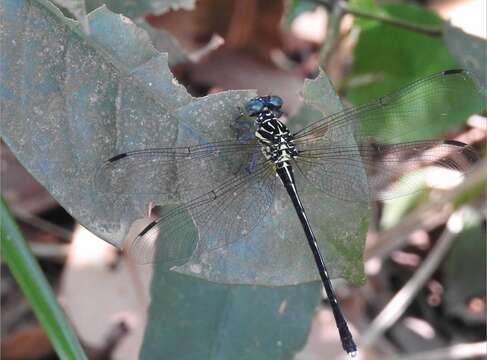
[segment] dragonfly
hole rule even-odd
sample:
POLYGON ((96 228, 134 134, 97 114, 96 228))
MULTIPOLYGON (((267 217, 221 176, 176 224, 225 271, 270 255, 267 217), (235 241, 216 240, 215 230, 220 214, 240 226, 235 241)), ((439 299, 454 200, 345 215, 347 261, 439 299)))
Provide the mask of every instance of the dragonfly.
POLYGON ((462 70, 447 70, 416 81, 401 89, 370 103, 346 109, 318 120, 292 134, 283 119, 283 100, 277 95, 259 96, 248 101, 243 115, 251 121, 236 119, 233 125, 239 134, 233 138, 211 143, 202 141, 191 145, 167 148, 149 148, 125 152, 111 157, 100 168, 96 176, 97 185, 116 192, 130 187, 130 183, 138 184, 132 191, 143 193, 184 194, 180 204, 161 214, 143 229, 131 243, 129 251, 139 263, 145 263, 181 261, 177 254, 185 253, 178 246, 182 239, 197 236, 197 245, 210 252, 246 239, 269 212, 274 201, 277 183, 284 187, 295 209, 335 318, 343 349, 352 357, 357 353, 357 347, 339 304, 326 266, 299 192, 301 187, 310 187, 336 199, 348 202, 367 202, 375 200, 387 200, 410 194, 415 188, 405 180, 403 186, 387 189, 384 185, 400 179, 406 170, 409 174, 424 165, 440 166, 462 175, 477 159, 476 151, 467 144, 453 140, 413 140, 421 136, 420 131, 410 120, 426 112, 429 118, 421 119, 431 124, 442 119, 444 111, 439 99, 455 99, 458 83, 470 81, 469 72, 462 70), (151 174, 156 169, 168 169, 175 164, 178 168, 173 189, 161 188, 151 174), (388 136, 387 128, 402 128, 402 138, 412 139, 404 142, 394 142, 394 135, 388 136), (353 175, 349 169, 362 168, 367 175, 365 179, 353 175), (381 125, 382 135, 374 138, 372 129, 381 125), (343 142, 343 134, 351 132, 353 141, 343 142), (194 172, 201 172, 201 177, 195 179, 194 172), (210 182, 206 178, 209 172, 213 174, 210 182), (173 247, 163 247, 167 243, 177 244, 173 247), (296 174, 300 175, 301 183, 296 182, 296 174))

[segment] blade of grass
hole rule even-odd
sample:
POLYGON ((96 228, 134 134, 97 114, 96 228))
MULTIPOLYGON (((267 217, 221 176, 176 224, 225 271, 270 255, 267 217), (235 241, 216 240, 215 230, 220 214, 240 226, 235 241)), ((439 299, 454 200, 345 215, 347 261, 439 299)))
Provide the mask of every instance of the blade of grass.
POLYGON ((28 301, 31 305, 37 317, 44 328, 56 352, 61 359, 87 359, 75 334, 58 303, 44 275, 37 262, 31 253, 15 221, 11 215, 3 199, 4 198, 0 198, 0 222, 1 256, 8 266, 14 277, 23 291, 28 301))

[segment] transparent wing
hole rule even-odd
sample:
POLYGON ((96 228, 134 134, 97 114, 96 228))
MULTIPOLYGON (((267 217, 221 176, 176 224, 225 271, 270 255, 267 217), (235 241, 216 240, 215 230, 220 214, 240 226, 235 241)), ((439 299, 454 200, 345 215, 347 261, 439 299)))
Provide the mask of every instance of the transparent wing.
POLYGON ((198 144, 191 146, 167 148, 156 148, 137 150, 124 153, 115 156, 106 161, 97 171, 94 177, 95 186, 102 192, 112 192, 118 194, 128 193, 133 194, 167 194, 179 191, 189 191, 197 186, 200 194, 205 191, 209 191, 218 181, 222 181, 230 174, 239 172, 246 167, 256 153, 261 153, 256 141, 253 139, 246 142, 234 141, 225 141, 213 143, 198 144), (203 173, 197 174, 198 169, 202 171, 212 171, 211 179, 203 173), (198 184, 193 181, 195 177, 199 179, 198 184))
MULTIPOLYGON (((418 188, 414 173, 423 165, 437 165, 452 171, 452 176, 460 177, 462 172, 467 171, 477 156, 472 148, 460 142, 448 141, 423 140, 437 124, 457 116, 462 116, 457 109, 472 108, 478 106, 468 98, 478 98, 478 88, 466 72, 461 70, 452 70, 433 75, 417 81, 394 93, 369 104, 345 110, 313 123, 295 134, 295 142, 299 155, 296 165, 305 177, 312 185, 331 196, 348 201, 368 201, 373 198, 385 200, 414 193, 418 188), (392 191, 384 191, 386 185, 400 178, 402 183, 392 191), (410 176, 401 178, 407 172, 410 176)), ((436 182, 440 183, 442 179, 438 178, 436 182)))
POLYGON ((245 175, 236 176, 226 181, 216 188, 190 201, 167 212, 147 226, 136 238, 130 246, 130 251, 137 261, 141 263, 163 262, 168 263, 178 262, 188 258, 196 247, 196 241, 202 252, 213 251, 245 238, 259 223, 268 211, 273 201, 276 181, 275 170, 270 162, 265 161, 256 165, 253 170, 245 175))
POLYGON ((399 90, 370 103, 348 109, 324 118, 313 123, 294 134, 296 141, 302 144, 319 141, 323 142, 330 141, 347 133, 352 132, 359 143, 368 138, 373 138, 376 142, 386 144, 408 141, 426 140, 439 133, 444 127, 444 121, 454 123, 472 113, 472 109, 479 111, 485 110, 485 100, 481 94, 477 83, 470 77, 468 72, 463 70, 449 70, 420 79, 399 90))
MULTIPOLYGON (((444 175, 458 180, 471 166, 478 158, 477 153, 468 145, 454 141, 436 141, 432 140, 389 145, 363 144, 355 146, 322 146, 318 148, 301 151, 296 165, 306 179, 315 187, 331 196, 342 200, 367 202, 373 199, 388 200, 411 194, 418 190, 418 182, 419 170, 426 165, 433 165, 452 171, 444 175), (397 182, 393 188, 387 188, 392 182, 397 182), (359 176, 362 168, 367 176, 359 176)), ((433 187, 440 187, 445 180, 443 176, 436 176, 429 179, 429 185, 433 187)))

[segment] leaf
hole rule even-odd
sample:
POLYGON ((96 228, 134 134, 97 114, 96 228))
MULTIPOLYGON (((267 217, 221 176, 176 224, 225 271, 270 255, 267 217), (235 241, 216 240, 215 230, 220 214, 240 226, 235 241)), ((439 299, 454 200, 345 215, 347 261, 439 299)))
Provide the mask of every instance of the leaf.
MULTIPOLYGON (((354 53, 354 62, 351 76, 348 83, 347 97, 353 104, 362 104, 396 90, 413 81, 434 73, 458 67, 441 38, 434 38, 373 20, 359 19, 354 23, 361 31, 354 53)), ((485 108, 484 96, 473 82, 465 81, 457 84, 458 90, 446 96, 435 98, 435 102, 424 108, 425 113, 418 113, 414 120, 416 128, 421 129, 425 138, 433 138, 443 134, 464 124, 467 117, 473 113, 482 112, 485 108), (432 114, 441 120, 424 123, 422 119, 431 118, 432 114), (462 105, 452 107, 453 103, 462 105)), ((433 13, 413 5, 375 5, 369 0, 354 0, 353 6, 368 12, 404 20, 414 24, 430 26, 441 26, 443 21, 433 13)), ((387 129, 385 122, 370 130, 380 138, 382 131, 388 131, 390 136, 398 141, 407 141, 403 128, 387 129)))
POLYGON ((121 151, 148 146, 171 146, 176 142, 177 120, 169 111, 192 100, 184 88, 175 82, 167 66, 167 55, 158 53, 148 41, 147 34, 134 26, 131 21, 102 8, 88 15, 91 31, 89 38, 80 30, 78 23, 66 18, 48 1, 31 2, 8 0, 3 2, 2 21, 6 28, 2 35, 2 47, 9 43, 10 52, 2 52, 2 100, 3 122, 1 132, 7 144, 26 168, 78 221, 112 244, 120 246, 131 224, 146 214, 147 201, 140 198, 121 198, 113 194, 100 194, 92 185, 92 175, 104 160, 121 151), (156 131, 165 135, 157 137, 152 136, 156 131))
MULTIPOLYGON (((360 104, 375 99, 399 88, 414 80, 440 71, 457 67, 455 62, 440 38, 433 38, 425 35, 373 20, 359 18, 354 23, 361 31, 354 52, 354 60, 350 82, 347 92, 347 97, 353 104, 360 104)), ((441 19, 433 13, 417 6, 402 4, 376 5, 369 0, 355 0, 352 4, 357 9, 380 15, 386 15, 416 24, 433 26, 442 24, 441 19)))
POLYGON ((163 358, 168 359, 247 359, 251 360, 268 359, 289 359, 304 346, 310 326, 312 316, 319 302, 321 285, 317 282, 295 286, 274 288, 249 286, 230 286, 213 283, 168 271, 156 266, 151 289, 151 303, 148 317, 149 321, 140 355, 141 359, 163 358))
POLYGON ((382 212, 380 224, 383 229, 389 229, 401 222, 404 217, 411 211, 418 207, 423 202, 427 199, 428 192, 427 178, 429 174, 428 170, 433 170, 428 168, 424 168, 417 171, 415 171, 409 174, 405 174, 401 179, 392 185, 392 191, 397 191, 397 193, 401 193, 401 188, 406 187, 410 195, 397 198, 384 203, 382 212))
POLYGON ((89 25, 86 18, 86 13, 87 15, 85 0, 54 0, 53 2, 57 4, 58 6, 63 7, 69 11, 82 25, 83 29, 85 33, 89 34, 89 25))
POLYGON ((150 37, 151 41, 154 46, 158 51, 168 53, 168 64, 170 67, 186 61, 188 61, 189 55, 187 51, 182 47, 178 40, 169 33, 161 28, 157 29, 148 24, 144 18, 140 18, 135 20, 135 24, 146 31, 150 37))
POLYGON ((0 227, 1 249, 2 258, 8 266, 34 311, 41 324, 45 330, 58 356, 63 359, 87 359, 75 334, 58 303, 39 265, 31 253, 20 231, 10 213, 2 198, 0 200, 0 227))
POLYGON ((485 96, 487 90, 486 77, 487 62, 486 58, 487 44, 486 40, 466 33, 462 30, 452 25, 448 22, 445 22, 444 27, 444 39, 447 46, 453 56, 463 67, 471 72, 479 83, 482 90, 485 96))
MULTIPOLYGON (((87 15, 91 31, 88 37, 80 30, 78 23, 64 17, 57 8, 45 0, 31 1, 6 0, 1 4, 4 8, 2 20, 5 30, 2 34, 2 46, 9 46, 9 52, 2 52, 1 102, 3 114, 2 137, 21 162, 38 181, 45 186, 67 211, 88 229, 116 246, 122 246, 125 238, 133 239, 147 217, 151 196, 102 193, 93 184, 93 175, 105 160, 120 152, 158 146, 173 146, 182 142, 183 129, 191 129, 203 139, 211 140, 218 132, 208 133, 207 129, 223 126, 228 129, 247 100, 256 95, 250 91, 234 91, 221 93, 195 100, 174 80, 167 65, 167 55, 158 53, 148 41, 148 36, 128 19, 101 8, 87 15)), ((204 263, 204 271, 197 275, 216 282, 274 285, 294 284, 319 279, 296 216, 282 192, 280 200, 264 222, 264 226, 247 241, 240 242, 226 251, 227 256, 201 259, 194 255, 192 264, 204 263)), ((303 192, 303 197, 333 276, 343 276, 358 282, 363 279, 361 257, 367 216, 358 207, 315 196, 314 192, 303 192)), ((151 174, 162 186, 174 186, 175 170, 151 174)), ((159 197, 156 204, 168 205, 178 200, 159 197)), ((189 265, 176 270, 194 275, 195 268, 189 265)))
POLYGON ((160 15, 172 10, 193 10, 195 7, 196 0, 139 0, 135 1, 119 0, 86 0, 86 7, 88 11, 91 11, 98 8, 103 5, 105 5, 113 12, 122 14, 130 18, 135 19, 149 14, 160 15))
MULTIPOLYGON (((181 4, 179 0, 157 2, 153 0, 145 3, 139 2, 132 3, 128 2, 115 2, 107 4, 109 8, 117 8, 119 13, 133 19, 136 24, 148 33, 155 48, 161 52, 167 52, 169 55, 169 65, 172 66, 188 60, 188 55, 176 38, 166 31, 162 29, 157 29, 149 25, 143 16, 152 9, 157 9, 163 13, 169 11, 172 7, 179 8, 181 4)), ((89 25, 86 16, 86 0, 53 0, 57 5, 69 11, 83 25, 83 29, 86 34, 90 33, 89 25)), ((88 12, 96 9, 106 4, 105 1, 92 1, 88 0, 88 12)), ((191 1, 186 1, 188 10, 193 9, 194 5, 190 6, 191 1)))

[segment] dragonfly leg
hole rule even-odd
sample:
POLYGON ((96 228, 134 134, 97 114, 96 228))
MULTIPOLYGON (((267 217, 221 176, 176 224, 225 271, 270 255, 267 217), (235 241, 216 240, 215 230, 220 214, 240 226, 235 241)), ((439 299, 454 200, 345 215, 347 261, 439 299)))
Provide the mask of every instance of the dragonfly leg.
POLYGON ((242 167, 244 171, 249 174, 253 173, 257 167, 257 162, 259 158, 259 154, 260 153, 257 152, 253 153, 251 158, 247 166, 244 167, 244 164, 241 164, 233 174, 233 175, 237 175, 242 169, 242 167))
POLYGON ((246 169, 247 170, 249 174, 255 171, 256 166, 258 158, 259 158, 259 153, 255 152, 256 153, 253 153, 249 164, 246 169))
POLYGON ((245 117, 245 113, 239 107, 240 114, 233 122, 230 127, 236 131, 237 135, 237 141, 247 141, 251 139, 254 134, 252 128, 254 125, 254 121, 250 119, 245 117))

